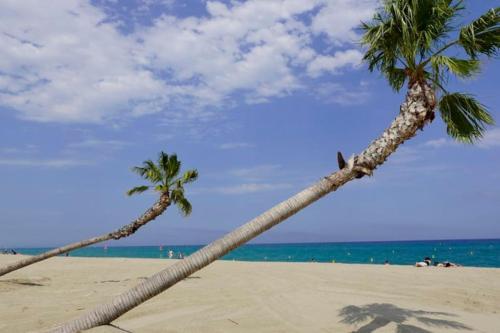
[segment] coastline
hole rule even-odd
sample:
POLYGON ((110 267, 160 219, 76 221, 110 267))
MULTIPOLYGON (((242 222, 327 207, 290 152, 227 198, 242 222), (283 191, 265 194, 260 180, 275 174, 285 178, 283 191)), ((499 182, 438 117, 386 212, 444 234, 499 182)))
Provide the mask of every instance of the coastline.
MULTIPOLYGON (((441 240, 381 242, 280 243, 269 244, 246 244, 232 251, 220 259, 250 262, 319 262, 328 263, 383 264, 387 261, 394 265, 413 265, 426 257, 430 257, 434 263, 447 261, 470 267, 495 267, 500 268, 500 239, 482 239, 480 240, 441 240)), ((171 254, 173 258, 189 255, 200 249, 204 245, 122 246, 113 246, 113 243, 108 246, 87 247, 71 252, 70 257, 88 257, 147 258, 168 259, 171 254)), ((32 255, 44 252, 51 248, 15 248, 16 251, 23 254, 32 255)))
MULTIPOLYGON (((128 313, 113 324, 133 332, 322 332, 329 331, 348 332, 356 330, 377 318, 387 320, 387 332, 394 332, 398 325, 411 325, 434 333, 457 331, 495 332, 500 322, 500 269, 467 267, 451 268, 419 268, 395 265, 267 262, 218 261, 169 290, 128 313)), ((57 257, 0 278, 0 332, 35 332, 79 315, 85 310, 122 292, 176 261, 160 259, 57 257)), ((0 265, 20 259, 19 255, 0 255, 0 265)), ((120 332, 113 327, 101 327, 88 332, 120 332)))

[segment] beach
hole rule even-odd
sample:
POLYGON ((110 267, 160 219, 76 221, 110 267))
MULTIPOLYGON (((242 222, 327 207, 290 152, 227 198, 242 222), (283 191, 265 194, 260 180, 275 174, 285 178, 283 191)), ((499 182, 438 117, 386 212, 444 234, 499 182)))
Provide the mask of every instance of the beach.
MULTIPOLYGON (((218 261, 123 316, 112 324, 131 332, 357 332, 396 332, 398 328, 406 332, 497 332, 500 325, 500 268, 417 268, 409 266, 359 265, 349 264, 218 261)), ((117 258, 87 258, 57 257, 4 276, 0 278, 0 332, 39 332, 72 318, 126 290, 152 274, 175 262, 174 260, 117 258)), ((108 326, 94 329, 88 332, 124 332, 116 328, 108 326)), ((0 265, 17 260, 20 256, 0 255, 0 265)))

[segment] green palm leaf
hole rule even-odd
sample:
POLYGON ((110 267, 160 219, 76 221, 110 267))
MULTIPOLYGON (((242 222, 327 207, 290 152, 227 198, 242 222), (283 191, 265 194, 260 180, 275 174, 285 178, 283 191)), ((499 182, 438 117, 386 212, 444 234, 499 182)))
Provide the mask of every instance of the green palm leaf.
POLYGON ((460 59, 453 57, 449 57, 441 55, 438 55, 431 57, 431 62, 435 69, 436 68, 441 66, 445 66, 450 72, 459 77, 467 78, 479 72, 480 68, 480 61, 473 59, 460 59))
POLYGON ((396 91, 399 91, 403 86, 405 82, 407 76, 405 70, 400 68, 392 67, 387 68, 382 70, 392 88, 396 91))
POLYGON ((493 118, 488 112, 485 106, 478 102, 476 99, 469 95, 461 93, 451 93, 443 96, 439 103, 439 108, 442 118, 447 126, 447 133, 454 138, 460 141, 468 143, 472 143, 477 139, 481 138, 485 130, 485 126, 494 124, 493 118))
POLYGON ((159 169, 163 170, 163 172, 166 176, 167 174, 168 166, 169 156, 165 152, 161 151, 159 154, 158 159, 158 163, 159 169))
POLYGON ((176 203, 177 206, 182 215, 187 216, 191 214, 192 210, 192 206, 190 202, 185 198, 179 199, 176 203))
POLYGON ((173 202, 175 203, 184 198, 184 191, 183 187, 178 187, 171 191, 170 196, 173 202))
POLYGON ((169 157, 168 162, 167 177, 168 179, 172 179, 178 175, 180 171, 181 166, 181 162, 178 159, 176 154, 174 154, 169 157))
POLYGON ((148 180, 154 183, 157 183, 161 181, 163 177, 163 173, 161 169, 151 160, 145 160, 147 161, 143 162, 144 168, 146 171, 143 177, 148 180))
POLYGON ((184 173, 182 177, 182 183, 185 184, 190 183, 194 181, 198 178, 198 171, 195 169, 191 170, 189 170, 184 173))
POLYGON ((488 56, 496 56, 498 53, 498 49, 500 46, 500 7, 492 9, 468 25, 461 29, 459 39, 459 44, 463 47, 467 54, 473 58, 477 58, 478 54, 484 54, 488 56))
POLYGON ((126 192, 127 195, 130 196, 134 194, 137 194, 142 193, 148 190, 149 188, 149 186, 145 186, 145 185, 143 186, 138 186, 133 188, 126 192))

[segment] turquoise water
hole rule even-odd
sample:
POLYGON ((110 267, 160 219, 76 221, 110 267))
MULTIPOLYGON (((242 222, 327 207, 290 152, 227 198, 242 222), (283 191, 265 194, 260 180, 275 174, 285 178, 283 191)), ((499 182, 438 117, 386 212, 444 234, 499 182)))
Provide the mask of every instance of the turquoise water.
MULTIPOLYGON (((392 264, 411 265, 427 256, 431 257, 436 261, 451 261, 465 266, 488 267, 500 267, 500 239, 494 240, 457 240, 423 241, 375 242, 321 243, 279 244, 255 244, 245 245, 227 254, 223 259, 228 260, 255 261, 307 262, 311 261, 347 263, 365 263, 382 264, 387 260, 392 264)), ((181 252, 185 257, 203 246, 175 246, 163 245, 162 249, 158 246, 116 247, 90 247, 71 252, 70 256, 93 257, 119 257, 142 258, 167 258, 169 249, 173 251, 176 259, 181 252)), ((36 254, 48 250, 48 248, 20 248, 15 250, 24 254, 36 254)))

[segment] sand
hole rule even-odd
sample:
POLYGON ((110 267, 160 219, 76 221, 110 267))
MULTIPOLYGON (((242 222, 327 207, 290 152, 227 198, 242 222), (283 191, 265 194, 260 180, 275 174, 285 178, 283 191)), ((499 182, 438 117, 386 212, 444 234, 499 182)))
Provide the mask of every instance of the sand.
MULTIPOLYGON (((404 332, 408 333, 471 332, 500 333, 500 269, 474 268, 418 268, 407 266, 357 265, 312 263, 231 262, 219 261, 179 283, 167 291, 126 314, 113 323, 124 330, 108 326, 87 331, 92 333, 155 332, 351 332, 365 333, 404 332)), ((0 278, 0 333, 37 332, 74 317, 124 291, 148 276, 174 262, 159 259, 85 258, 58 257, 31 266, 0 278)), ((20 256, 0 255, 0 265, 15 260, 20 256)))

